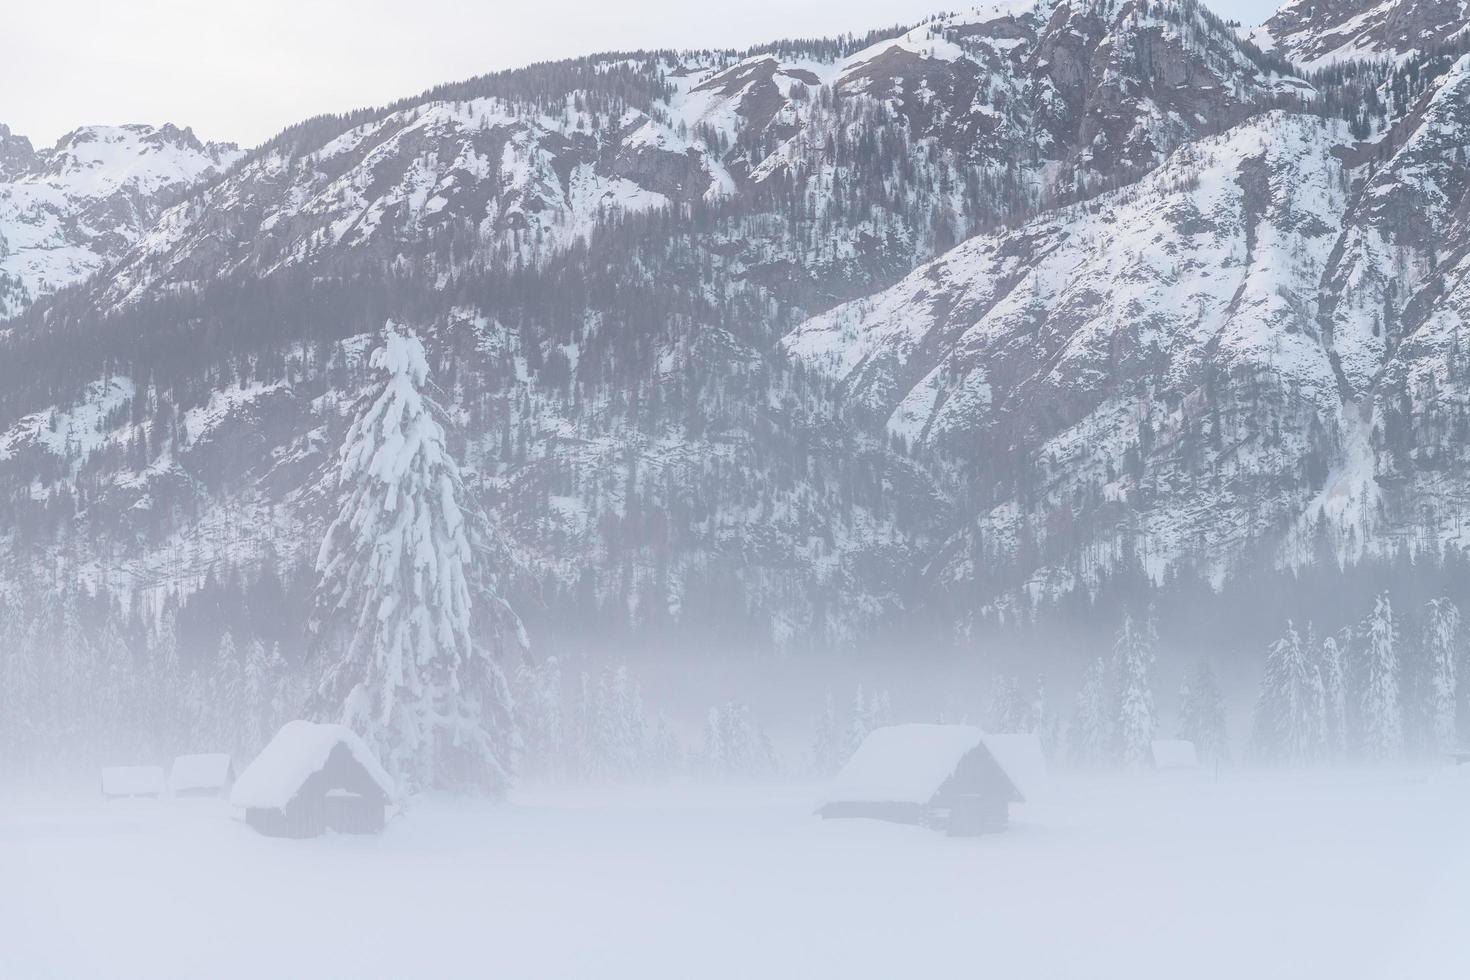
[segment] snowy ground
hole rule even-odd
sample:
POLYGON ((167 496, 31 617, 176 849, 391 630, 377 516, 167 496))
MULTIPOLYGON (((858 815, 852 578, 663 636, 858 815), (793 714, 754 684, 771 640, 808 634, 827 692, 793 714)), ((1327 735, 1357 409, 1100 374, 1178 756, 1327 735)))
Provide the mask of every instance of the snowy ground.
POLYGON ((815 787, 677 787, 637 792, 525 791, 510 805, 422 801, 378 838, 330 837, 302 842, 260 838, 213 802, 59 802, 0 793, 0 977, 560 977, 779 978, 969 976, 1112 978, 1463 978, 1470 971, 1470 766, 1462 772, 1227 774, 1218 783, 1207 773, 1059 780, 1047 802, 1015 808, 1013 830, 1000 837, 955 840, 917 828, 810 817, 815 787))

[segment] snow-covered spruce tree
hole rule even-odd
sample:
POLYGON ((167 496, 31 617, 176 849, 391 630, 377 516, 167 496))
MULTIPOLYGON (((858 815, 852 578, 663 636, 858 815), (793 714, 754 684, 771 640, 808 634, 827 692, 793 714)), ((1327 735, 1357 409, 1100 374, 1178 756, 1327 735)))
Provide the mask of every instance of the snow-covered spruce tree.
POLYGON ((649 740, 648 757, 648 771, 658 778, 667 778, 677 772, 684 765, 684 754, 676 732, 664 716, 661 714, 656 717, 649 740))
POLYGON ((562 691, 561 668, 558 658, 551 656, 538 663, 522 663, 518 668, 515 701, 519 730, 523 741, 522 769, 538 776, 556 775, 563 766, 565 750, 562 723, 562 691))
POLYGON ((276 730, 270 727, 273 720, 270 669, 269 659, 263 641, 255 639, 248 644, 244 666, 244 697, 239 706, 246 714, 240 746, 247 757, 252 756, 262 748, 276 730))
POLYGON ((869 707, 861 685, 856 692, 852 705, 847 734, 846 756, 850 758, 856 752, 872 729, 869 707))
POLYGON ((1156 726, 1152 685, 1155 631, 1151 620, 1139 626, 1126 614, 1114 647, 1117 683, 1114 717, 1114 733, 1118 761, 1129 767, 1141 767, 1149 761, 1156 726))
POLYGON ((1457 672, 1461 640, 1461 618, 1458 608, 1447 598, 1432 600, 1426 605, 1423 644, 1428 668, 1426 704, 1431 749, 1438 752, 1449 752, 1458 746, 1457 715, 1458 692, 1457 672))
POLYGON ((1014 733, 1024 731, 1021 720, 1029 711, 1023 700, 1018 681, 1012 675, 1001 675, 996 680, 987 717, 987 725, 990 731, 1004 733, 1014 733))
POLYGON ((1322 691, 1322 743, 1324 754, 1328 759, 1339 759, 1346 753, 1348 742, 1348 716, 1343 666, 1342 643, 1334 637, 1328 636, 1323 639, 1316 653, 1316 667, 1322 691))
POLYGON ((835 774, 845 762, 844 742, 836 712, 833 696, 829 691, 824 698, 823 712, 817 717, 813 746, 811 752, 811 766, 813 774, 819 776, 829 776, 835 774))
POLYGON ((1368 759, 1383 760, 1396 756, 1403 747, 1401 710, 1399 700, 1399 671, 1397 639, 1389 597, 1384 593, 1377 598, 1373 612, 1362 628, 1362 636, 1356 646, 1362 659, 1359 668, 1361 683, 1360 723, 1363 755, 1368 759))
POLYGON ((1074 764, 1085 766, 1099 766, 1109 758, 1112 743, 1112 727, 1108 699, 1108 674, 1106 662, 1099 656, 1088 669, 1075 702, 1073 721, 1069 731, 1069 753, 1074 764))
POLYGON ((517 741, 510 690, 492 650, 477 641, 472 629, 475 574, 472 540, 479 522, 467 509, 459 468, 448 447, 442 411, 428 395, 428 365, 423 345, 411 332, 390 322, 369 363, 379 376, 346 435, 339 459, 340 510, 325 535, 316 564, 320 578, 312 641, 330 664, 316 694, 316 713, 354 728, 370 742, 404 789, 469 788, 498 793, 507 786, 517 741))
POLYGON ((1270 646, 1255 714, 1251 746, 1260 759, 1277 763, 1300 764, 1316 757, 1320 742, 1322 701, 1319 676, 1310 664, 1304 642, 1292 623, 1288 622, 1285 634, 1270 646))
POLYGON ((1182 692, 1179 736, 1194 743, 1200 759, 1222 761, 1228 757, 1228 739, 1225 702, 1212 667, 1208 661, 1201 661, 1192 673, 1182 692))
POLYGON ((222 635, 216 657, 213 674, 207 686, 209 702, 206 708, 206 729, 211 740, 221 751, 238 752, 242 746, 243 719, 241 715, 245 701, 244 669, 233 633, 227 629, 222 635))
POLYGON ((757 729, 751 724, 748 706, 737 702, 729 702, 723 706, 710 708, 707 714, 705 734, 704 765, 711 774, 747 778, 767 776, 776 772, 778 765, 773 746, 765 732, 757 729))

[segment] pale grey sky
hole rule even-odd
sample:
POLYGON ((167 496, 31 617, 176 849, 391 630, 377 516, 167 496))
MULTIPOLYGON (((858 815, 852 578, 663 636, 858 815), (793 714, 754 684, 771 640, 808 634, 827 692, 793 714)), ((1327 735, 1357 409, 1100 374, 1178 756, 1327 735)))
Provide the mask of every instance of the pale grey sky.
MULTIPOLYGON (((450 0, 27 0, 5 3, 0 25, 0 121, 43 146, 80 124, 136 122, 190 124, 201 137, 253 145, 302 117, 388 102, 443 82, 527 63, 612 49, 643 47, 741 47, 781 37, 828 35, 916 21, 939 10, 964 8, 957 0, 745 0, 722 3, 692 3, 679 0, 564 0, 467 2, 450 0)), ((1210 4, 1219 14, 1255 24, 1269 15, 1278 0, 1217 0, 1210 4)))

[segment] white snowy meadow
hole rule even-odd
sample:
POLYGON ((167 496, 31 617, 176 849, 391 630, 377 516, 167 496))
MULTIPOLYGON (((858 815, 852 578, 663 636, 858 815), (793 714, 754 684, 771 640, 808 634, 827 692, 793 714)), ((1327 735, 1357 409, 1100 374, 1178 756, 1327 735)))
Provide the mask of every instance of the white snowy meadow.
POLYGON ((1463 924, 1470 909, 1470 852, 1463 821, 1470 804, 1470 768, 1300 773, 1185 772, 1057 778, 1046 800, 1015 807, 1008 833, 957 839, 920 828, 867 820, 822 820, 811 815, 820 787, 797 783, 714 785, 692 783, 644 789, 521 789, 500 805, 439 798, 417 801, 379 836, 283 840, 255 835, 216 800, 137 800, 109 805, 85 796, 11 799, 0 813, 0 957, 6 976, 211 977, 309 976, 708 977, 893 977, 964 971, 1020 977, 1169 977, 1456 978, 1470 970, 1463 924))

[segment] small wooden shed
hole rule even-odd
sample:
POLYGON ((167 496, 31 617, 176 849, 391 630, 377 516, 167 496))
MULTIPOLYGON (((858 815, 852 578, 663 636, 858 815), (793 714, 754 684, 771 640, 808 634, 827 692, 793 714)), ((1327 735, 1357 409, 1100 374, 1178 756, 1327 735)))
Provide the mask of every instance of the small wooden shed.
POLYGON ((834 781, 817 813, 825 818, 861 817, 940 828, 955 837, 1003 831, 1009 822, 1009 804, 1026 802, 1025 786, 1039 786, 1046 770, 1039 740, 1035 735, 988 735, 972 725, 905 724, 872 731, 834 781))
POLYGON ((235 773, 231 757, 225 753, 203 753, 178 756, 171 767, 169 779, 170 794, 176 798, 203 797, 223 797, 228 795, 235 779, 235 773))
POLYGON ((384 828, 387 808, 395 796, 394 784, 365 742, 351 730, 341 725, 294 721, 285 725, 235 782, 230 802, 244 813, 245 821, 263 835, 298 838, 316 837, 328 829, 343 833, 376 833, 384 828))
POLYGON ((120 766, 103 768, 101 772, 101 793, 105 799, 144 798, 158 798, 162 795, 165 784, 164 770, 158 766, 120 766))

